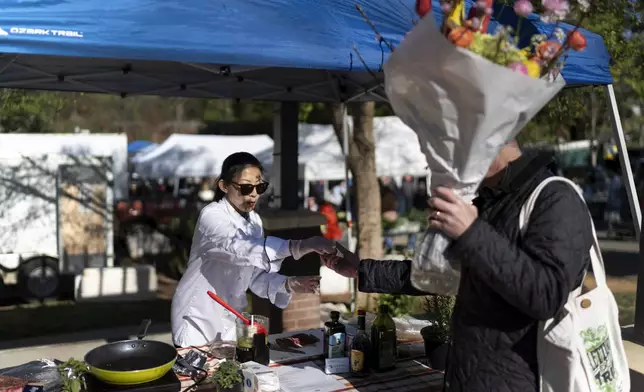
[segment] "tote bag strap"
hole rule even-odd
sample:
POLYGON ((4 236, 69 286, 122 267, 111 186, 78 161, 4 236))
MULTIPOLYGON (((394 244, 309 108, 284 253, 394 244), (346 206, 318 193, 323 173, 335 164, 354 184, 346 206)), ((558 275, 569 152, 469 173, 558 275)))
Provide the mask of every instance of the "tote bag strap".
MULTIPOLYGON (((538 185, 526 201, 520 210, 519 223, 520 234, 524 236, 530 217, 541 191, 550 183, 556 181, 567 183, 571 186, 582 200, 584 200, 581 191, 575 183, 566 178, 558 176, 553 176, 547 178, 538 185)), ((603 286, 607 286, 604 263, 592 218, 588 212, 591 225, 593 240, 593 244, 590 250, 590 255, 593 272, 597 287, 603 286)))

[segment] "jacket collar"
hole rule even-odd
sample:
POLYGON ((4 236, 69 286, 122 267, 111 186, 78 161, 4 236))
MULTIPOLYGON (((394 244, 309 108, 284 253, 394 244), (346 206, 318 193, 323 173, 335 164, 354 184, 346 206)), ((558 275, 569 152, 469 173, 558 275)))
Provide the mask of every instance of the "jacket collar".
POLYGON ((545 170, 548 165, 552 163, 553 157, 551 153, 533 152, 528 152, 521 155, 517 160, 510 162, 504 170, 500 183, 492 187, 482 187, 479 191, 480 197, 484 198, 497 196, 501 194, 506 194, 514 192, 521 188, 524 184, 529 182, 545 170))

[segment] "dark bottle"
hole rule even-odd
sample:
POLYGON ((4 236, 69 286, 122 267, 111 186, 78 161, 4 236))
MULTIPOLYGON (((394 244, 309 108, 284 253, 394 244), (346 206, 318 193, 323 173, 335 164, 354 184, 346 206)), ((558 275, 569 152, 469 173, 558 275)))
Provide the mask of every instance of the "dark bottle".
POLYGON ((340 314, 338 311, 331 311, 330 316, 331 320, 325 323, 324 346, 324 352, 325 358, 333 358, 346 357, 346 330, 345 325, 339 322, 340 314))
POLYGON ((366 314, 364 310, 358 310, 358 329, 356 335, 353 340, 350 349, 350 359, 351 375, 358 377, 363 377, 369 375, 369 366, 368 359, 371 355, 371 343, 366 333, 365 324, 366 326, 365 316, 366 314))
POLYGON ((386 371, 394 368, 397 349, 396 327, 393 319, 389 314, 389 307, 386 305, 380 305, 379 312, 372 325, 371 332, 371 343, 373 350, 373 359, 372 366, 375 371, 386 371))

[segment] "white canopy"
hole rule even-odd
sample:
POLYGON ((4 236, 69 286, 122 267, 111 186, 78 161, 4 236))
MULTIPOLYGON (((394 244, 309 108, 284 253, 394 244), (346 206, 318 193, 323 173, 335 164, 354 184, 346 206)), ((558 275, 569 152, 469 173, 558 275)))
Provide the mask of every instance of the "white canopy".
POLYGON ((112 174, 114 178, 114 195, 117 200, 127 198, 128 192, 127 147, 127 136, 122 134, 28 134, 6 133, 8 134, 0 134, 0 156, 28 156, 32 157, 50 154, 65 155, 73 157, 112 157, 112 174))
MULTIPOLYGON (((273 140, 265 135, 245 136, 196 135, 184 134, 173 134, 163 143, 152 151, 135 156, 132 160, 137 174, 145 178, 200 177, 218 176, 224 158, 235 152, 246 151, 257 156, 259 160, 269 168, 273 160, 273 140)), ((423 176, 427 175, 427 164, 415 132, 405 125, 396 117, 378 117, 374 119, 374 130, 376 145, 377 172, 379 176, 392 176, 397 177, 405 175, 423 176)), ((340 180, 344 178, 344 158, 340 144, 331 125, 307 124, 299 124, 299 164, 305 167, 305 176, 308 181, 325 180, 340 180)))
MULTIPOLYGON (((376 163, 378 176, 386 176, 397 177, 406 175, 423 176, 428 175, 426 158, 420 149, 420 145, 415 132, 404 124, 398 117, 374 117, 374 133, 376 145, 376 163)), ((345 178, 345 165, 342 149, 332 125, 308 124, 299 124, 299 164, 305 166, 306 181, 333 180, 340 180, 345 178)), ((259 154, 258 158, 267 166, 272 165, 272 148, 259 154)))
POLYGON ((232 153, 244 151, 254 154, 268 149, 272 151, 273 141, 268 135, 238 136, 179 134, 173 134, 158 147, 147 153, 139 154, 132 159, 134 170, 138 175, 144 178, 202 177, 213 177, 218 175, 224 159, 232 153))

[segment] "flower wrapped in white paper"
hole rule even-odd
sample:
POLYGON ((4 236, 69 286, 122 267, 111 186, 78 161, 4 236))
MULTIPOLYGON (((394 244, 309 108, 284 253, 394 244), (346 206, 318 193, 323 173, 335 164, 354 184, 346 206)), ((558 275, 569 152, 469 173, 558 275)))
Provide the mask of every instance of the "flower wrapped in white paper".
MULTIPOLYGON (((554 97, 564 84, 563 80, 551 81, 533 77, 497 64, 468 50, 456 46, 446 39, 436 24, 434 16, 422 19, 395 50, 384 66, 386 93, 397 116, 417 133, 423 151, 426 156, 431 174, 430 187, 449 186, 466 201, 471 202, 491 163, 501 148, 519 132, 544 105, 554 97)), ((416 288, 429 292, 454 295, 458 289, 460 277, 459 260, 448 260, 444 253, 451 242, 443 233, 429 229, 417 250, 412 265, 412 283, 416 288)))

